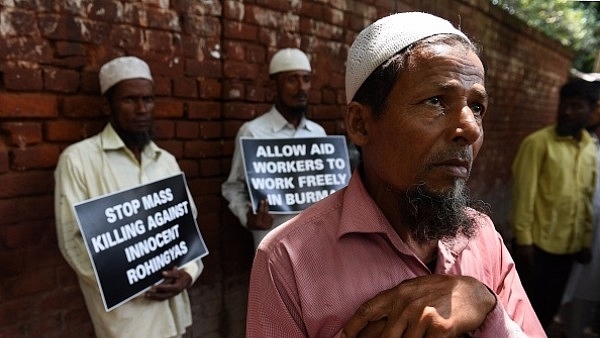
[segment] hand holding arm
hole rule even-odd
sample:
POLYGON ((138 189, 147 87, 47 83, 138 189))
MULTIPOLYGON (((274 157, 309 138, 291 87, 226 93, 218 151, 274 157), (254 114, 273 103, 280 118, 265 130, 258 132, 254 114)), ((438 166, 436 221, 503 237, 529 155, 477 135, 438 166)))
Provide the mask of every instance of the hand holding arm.
POLYGON ((168 299, 177 295, 180 293, 192 284, 192 278, 186 271, 178 269, 175 265, 172 270, 166 270, 162 273, 164 278, 163 282, 157 285, 154 285, 151 289, 146 292, 146 297, 151 299, 160 301, 168 299))
POLYGON ((463 334, 474 330, 481 326, 490 311, 492 311, 496 303, 496 296, 482 283, 471 277, 462 276, 439 275, 435 274, 416 278, 406 281, 391 289, 382 292, 363 304, 344 326, 344 335, 349 338, 358 337, 457 337, 463 334))
POLYGON ((259 204, 258 209, 256 214, 254 214, 251 206, 249 206, 247 214, 247 227, 252 230, 266 230, 271 228, 273 224, 273 217, 269 212, 269 208, 267 200, 260 200, 259 204))

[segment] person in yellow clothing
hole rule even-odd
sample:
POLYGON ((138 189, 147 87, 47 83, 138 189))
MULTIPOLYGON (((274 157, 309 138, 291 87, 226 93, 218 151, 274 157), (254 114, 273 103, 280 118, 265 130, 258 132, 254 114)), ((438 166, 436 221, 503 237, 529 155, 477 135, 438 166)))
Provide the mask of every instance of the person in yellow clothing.
MULTIPOLYGON (((164 282, 154 286, 147 292, 109 311, 105 311, 98 284, 73 211, 73 205, 78 202, 148 183, 177 174, 182 172, 174 156, 157 146, 151 139, 151 131, 154 107, 154 84, 148 65, 137 57, 120 57, 110 61, 101 67, 99 76, 101 91, 111 112, 110 121, 100 133, 66 148, 60 156, 55 173, 55 211, 58 245, 63 256, 75 272, 98 338, 128 337, 160 338, 181 336, 192 321, 190 302, 186 289, 191 286, 201 273, 203 265, 200 259, 185 265, 182 269, 174 268, 163 272, 164 282)), ((195 206, 190 196, 191 207, 194 217, 198 214, 195 206)))
POLYGON ((595 110, 598 94, 594 83, 581 80, 571 80, 560 89, 560 99, 556 124, 541 129, 526 137, 521 144, 512 166, 514 183, 511 207, 511 225, 515 242, 514 246, 516 267, 523 279, 524 287, 543 326, 547 329, 560 306, 562 296, 572 264, 576 260, 583 263, 589 262, 592 231, 592 211, 591 204, 595 178, 596 151, 594 141, 585 128, 589 115, 595 110))

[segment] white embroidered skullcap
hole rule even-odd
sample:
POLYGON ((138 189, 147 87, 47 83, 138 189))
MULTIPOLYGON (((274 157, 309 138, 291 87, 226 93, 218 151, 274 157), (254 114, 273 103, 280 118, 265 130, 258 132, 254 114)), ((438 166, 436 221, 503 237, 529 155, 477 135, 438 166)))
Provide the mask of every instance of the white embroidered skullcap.
POLYGON ((455 34, 469 40, 464 34, 453 26, 449 21, 427 13, 419 12, 406 12, 395 14, 379 19, 361 31, 349 49, 346 65, 345 86, 347 103, 351 102, 359 88, 375 69, 391 57, 405 48, 418 41, 431 36, 441 34, 455 34))
POLYGON ((100 68, 99 77, 101 92, 103 94, 114 85, 121 81, 131 79, 145 79, 153 81, 149 67, 146 62, 136 57, 130 56, 122 56, 114 59, 106 63, 100 68))
POLYGON ((311 71, 311 66, 308 58, 306 54, 300 50, 295 48, 286 48, 280 50, 274 54, 270 62, 269 67, 269 75, 281 72, 297 70, 311 71))

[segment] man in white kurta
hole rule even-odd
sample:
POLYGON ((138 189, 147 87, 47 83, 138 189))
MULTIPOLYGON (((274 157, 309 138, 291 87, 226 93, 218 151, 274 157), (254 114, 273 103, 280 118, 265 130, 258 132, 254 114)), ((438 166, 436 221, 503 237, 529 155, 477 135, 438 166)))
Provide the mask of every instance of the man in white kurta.
MULTIPOLYGON (((131 337, 158 338, 181 336, 192 322, 191 309, 188 295, 185 289, 179 290, 163 300, 157 300, 147 294, 141 295, 107 312, 105 310, 94 271, 75 217, 73 205, 81 201, 130 188, 182 173, 173 155, 148 140, 143 147, 130 149, 119 135, 114 126, 120 124, 114 121, 120 119, 114 115, 119 113, 112 111, 111 121, 101 133, 72 145, 65 149, 59 159, 55 173, 55 208, 58 244, 61 252, 66 260, 76 273, 97 337, 131 337)), ((152 82, 147 65, 137 58, 121 58, 113 63, 107 74, 100 73, 103 94, 122 81, 132 80, 152 82)), ((199 259, 172 273, 186 278, 186 287, 191 286, 201 273, 203 266, 199 259)), ((153 111, 153 84, 151 83, 149 94, 140 95, 143 107, 131 109, 135 116, 146 116, 153 111)), ((135 99, 137 87, 131 87, 133 92, 119 99, 122 105, 130 105, 135 99)), ((191 206, 194 217, 198 214, 190 195, 191 206)))
POLYGON ((229 208, 239 220, 241 225, 252 231, 255 248, 270 231, 296 215, 294 214, 268 214, 266 201, 262 201, 262 206, 255 214, 250 207, 250 199, 246 184, 246 174, 244 169, 240 138, 245 137, 260 139, 320 137, 326 136, 325 130, 318 124, 306 118, 305 113, 308 108, 308 93, 311 82, 311 67, 307 56, 300 50, 293 48, 287 48, 279 51, 272 57, 269 67, 269 73, 275 84, 277 93, 274 104, 268 112, 242 125, 235 138, 235 147, 229 176, 222 186, 222 195, 229 201, 229 208))

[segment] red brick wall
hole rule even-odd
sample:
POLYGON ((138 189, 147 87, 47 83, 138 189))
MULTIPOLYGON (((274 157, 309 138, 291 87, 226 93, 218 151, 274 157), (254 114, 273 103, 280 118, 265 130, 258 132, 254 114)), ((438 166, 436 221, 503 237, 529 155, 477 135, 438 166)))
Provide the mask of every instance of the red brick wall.
POLYGON ((53 213, 53 170, 59 153, 65 146, 100 131, 106 120, 100 104, 97 72, 101 64, 118 55, 131 54, 147 60, 155 76, 158 96, 156 131, 159 144, 173 153, 180 161, 199 209, 199 225, 210 251, 202 276, 191 291, 195 323, 188 333, 190 337, 243 337, 247 280, 252 257, 251 236, 237 224, 220 195, 220 185, 228 173, 236 128, 267 109, 272 99, 266 70, 269 58, 279 47, 302 47, 310 56, 315 71, 310 115, 333 134, 343 133, 342 115, 344 108, 343 71, 347 48, 358 31, 378 17, 397 11, 424 10, 448 18, 481 43, 488 68, 488 89, 493 99, 485 122, 486 142, 479 157, 471 184, 474 194, 491 203, 497 225, 504 232, 509 202, 510 164, 520 140, 531 131, 553 121, 558 87, 566 78, 573 54, 490 5, 488 0, 407 1, 381 0, 296 0, 194 1, 190 0, 3 1, 0 29, 0 337, 92 337, 92 329, 75 277, 57 250, 53 213))

